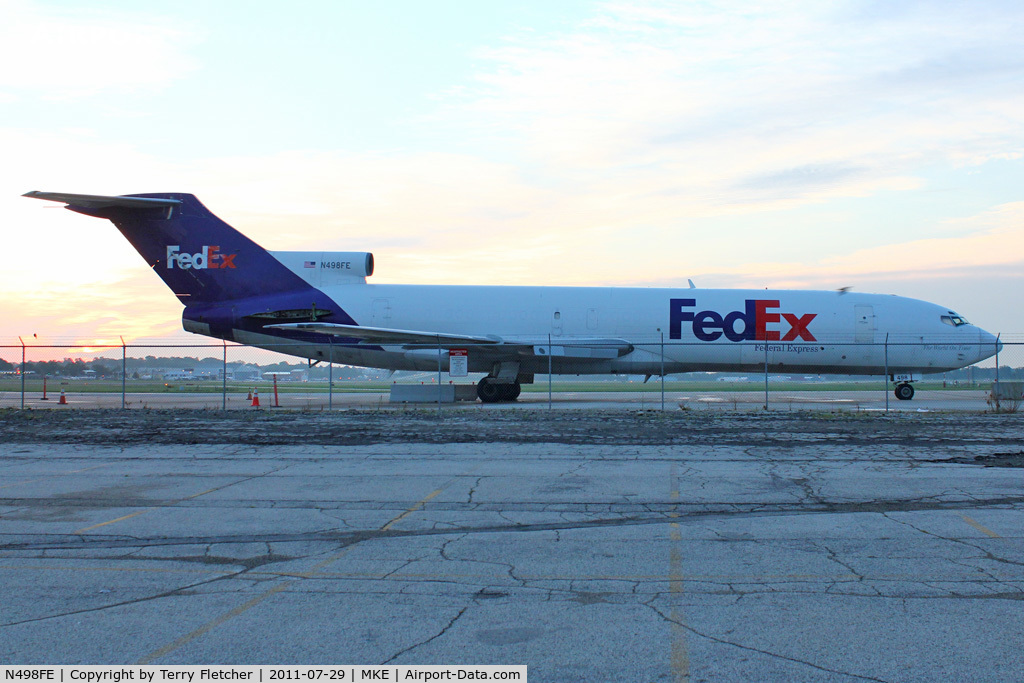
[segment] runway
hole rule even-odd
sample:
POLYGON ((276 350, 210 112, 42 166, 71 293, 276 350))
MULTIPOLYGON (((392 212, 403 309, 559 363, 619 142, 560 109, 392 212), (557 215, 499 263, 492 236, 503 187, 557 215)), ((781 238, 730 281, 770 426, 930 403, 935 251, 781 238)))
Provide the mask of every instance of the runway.
MULTIPOLYGON (((878 411, 908 412, 931 411, 984 412, 992 409, 987 389, 920 391, 912 401, 901 401, 879 388, 879 390, 817 391, 770 390, 766 400, 764 391, 670 391, 665 393, 664 406, 671 410, 750 411, 768 410, 783 411, 805 410, 843 412, 878 411)), ((647 391, 599 391, 553 392, 550 401, 546 391, 525 391, 514 403, 482 404, 476 401, 443 405, 445 409, 471 410, 544 409, 639 409, 662 408, 661 394, 654 382, 647 391)), ((374 392, 335 393, 329 398, 325 392, 281 392, 275 401, 272 392, 260 390, 260 409, 279 408, 316 411, 348 408, 377 409, 404 406, 390 401, 388 393, 374 392)), ((246 392, 230 391, 225 398, 219 393, 180 392, 158 393, 128 392, 125 396, 125 407, 131 410, 164 408, 254 410, 252 398, 246 392)), ((123 400, 120 393, 83 392, 70 393, 64 406, 52 395, 44 402, 39 394, 27 396, 26 407, 33 409, 87 409, 120 408, 123 400)), ((0 395, 0 407, 19 407, 21 397, 12 391, 0 395)))
POLYGON ((1012 680, 1024 677, 1024 658, 1016 638, 1024 592, 1024 455, 1024 433, 1018 416, 788 418, 751 415, 718 422, 678 411, 673 418, 574 413, 572 420, 503 413, 479 425, 476 441, 467 439, 467 424, 418 416, 329 415, 319 419, 266 418, 257 428, 291 435, 288 445, 253 445, 253 424, 240 414, 204 422, 196 412, 172 432, 151 429, 166 412, 118 433, 110 413, 95 413, 96 431, 82 434, 86 446, 27 438, 0 444, 0 663, 482 663, 527 664, 533 681, 680 680, 1012 680), (392 425, 389 443, 363 437, 367 423, 392 425), (111 445, 97 444, 109 429, 111 445))

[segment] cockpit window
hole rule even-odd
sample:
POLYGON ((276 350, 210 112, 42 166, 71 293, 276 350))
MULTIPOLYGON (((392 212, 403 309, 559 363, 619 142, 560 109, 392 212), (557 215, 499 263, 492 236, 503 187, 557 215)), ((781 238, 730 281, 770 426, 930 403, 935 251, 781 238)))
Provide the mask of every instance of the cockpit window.
POLYGON ((942 315, 941 319, 944 323, 954 327, 957 327, 969 324, 967 320, 951 311, 949 315, 942 315))

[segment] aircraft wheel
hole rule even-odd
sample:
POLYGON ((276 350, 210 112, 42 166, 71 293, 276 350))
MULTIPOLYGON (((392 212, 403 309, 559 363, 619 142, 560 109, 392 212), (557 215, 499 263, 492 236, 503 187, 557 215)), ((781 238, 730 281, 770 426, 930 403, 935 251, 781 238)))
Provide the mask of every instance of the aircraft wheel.
POLYGON ((509 384, 499 385, 501 391, 499 400, 512 402, 517 399, 521 392, 521 385, 518 382, 509 384))
POLYGON ((515 401, 521 393, 521 386, 518 382, 501 384, 495 383, 489 376, 481 379, 477 386, 477 394, 481 401, 485 403, 515 401))
POLYGON ((915 393, 915 391, 912 385, 904 383, 896 386, 894 393, 897 399, 902 400, 911 400, 915 393))
POLYGON ((482 403, 486 403, 499 402, 502 398, 502 385, 495 384, 488 377, 484 377, 478 382, 477 389, 477 394, 482 403))

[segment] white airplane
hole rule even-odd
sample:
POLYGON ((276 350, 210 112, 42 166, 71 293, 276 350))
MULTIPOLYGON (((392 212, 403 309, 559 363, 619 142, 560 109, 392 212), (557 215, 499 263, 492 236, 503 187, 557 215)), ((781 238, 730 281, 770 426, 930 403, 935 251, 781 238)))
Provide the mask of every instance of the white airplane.
POLYGON ((319 361, 395 370, 448 371, 452 355, 466 356, 468 371, 487 373, 476 386, 482 402, 515 401, 523 383, 532 383, 535 374, 641 374, 650 376, 697 371, 723 371, 889 375, 897 397, 906 401, 915 395, 911 383, 922 374, 958 369, 993 356, 998 350, 998 339, 946 307, 898 296, 829 291, 697 289, 677 289, 586 287, 385 285, 365 283, 374 270, 373 254, 358 252, 268 252, 212 214, 193 195, 174 193, 104 196, 33 191, 23 196, 66 203, 71 211, 111 220, 184 304, 183 327, 187 331, 319 361))

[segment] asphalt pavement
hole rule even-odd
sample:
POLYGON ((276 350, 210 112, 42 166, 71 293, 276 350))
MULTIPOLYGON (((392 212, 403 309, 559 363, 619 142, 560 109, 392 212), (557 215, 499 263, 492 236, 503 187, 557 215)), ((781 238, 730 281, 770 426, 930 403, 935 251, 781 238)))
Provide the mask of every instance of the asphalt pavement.
MULTIPOLYGON (((395 438, 331 444, 313 438, 275 445, 248 444, 252 425, 222 419, 194 427, 212 431, 191 444, 185 428, 147 444, 143 423, 134 438, 104 445, 92 432, 82 445, 42 438, 0 442, 0 659, 1 663, 526 664, 533 681, 702 681, 747 680, 854 681, 1021 680, 1024 674, 1019 628, 1024 602, 1024 431, 1015 415, 895 421, 869 416, 784 420, 748 417, 736 422, 659 422, 664 444, 631 438, 628 418, 610 444, 601 442, 615 421, 603 414, 560 432, 558 420, 538 423, 526 412, 482 425, 478 440, 427 437, 422 416, 393 416, 395 438)), ((266 430, 297 429, 291 421, 270 421, 266 430)), ((324 434, 326 422, 310 422, 309 434, 324 434)))

